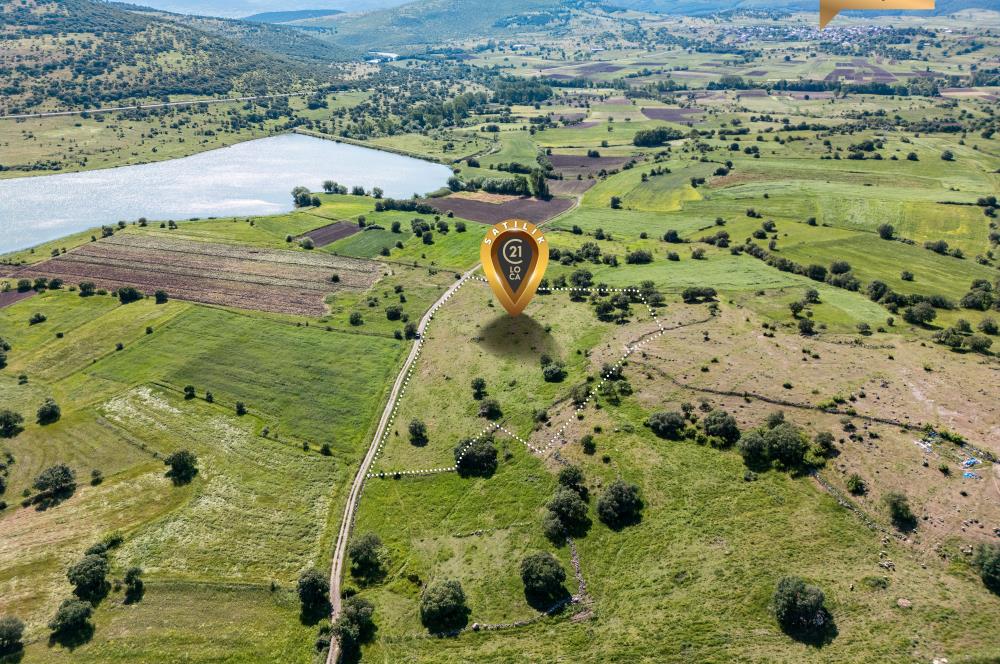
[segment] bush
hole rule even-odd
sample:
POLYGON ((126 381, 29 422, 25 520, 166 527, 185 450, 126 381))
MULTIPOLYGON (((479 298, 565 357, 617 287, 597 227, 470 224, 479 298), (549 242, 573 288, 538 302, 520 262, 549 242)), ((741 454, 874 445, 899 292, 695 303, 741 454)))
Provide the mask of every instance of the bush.
POLYGON ((754 430, 745 433, 741 436, 738 442, 738 449, 743 459, 746 466, 750 468, 762 469, 770 465, 770 460, 768 456, 766 444, 763 435, 758 431, 754 430))
POLYGON ((550 363, 543 368, 543 377, 546 382, 561 382, 566 377, 567 373, 564 367, 558 363, 550 363))
POLYGON ((12 438, 19 434, 23 430, 22 426, 24 419, 20 414, 8 409, 0 410, 0 437, 5 438, 12 438))
POLYGON ((568 465, 559 470, 558 481, 559 485, 569 488, 577 492, 583 500, 587 501, 588 491, 585 485, 585 479, 582 471, 578 466, 568 465))
POLYGON ((126 587, 125 594, 125 602, 129 604, 135 603, 141 599, 144 593, 144 583, 141 577, 143 573, 142 567, 132 566, 126 572, 123 579, 126 587))
POLYGON ((70 635, 92 629, 89 620, 93 611, 92 605, 88 602, 66 598, 62 603, 48 625, 52 632, 59 635, 70 635))
POLYGON ((888 508, 890 517, 894 525, 898 528, 905 530, 913 528, 917 523, 906 496, 899 492, 892 491, 885 494, 883 500, 888 508))
POLYGON ((785 468, 793 468, 801 465, 808 449, 808 445, 800 430, 793 424, 785 422, 770 429, 764 435, 767 457, 785 468))
POLYGON ((327 578, 317 568, 308 568, 301 573, 297 584, 297 591, 302 607, 307 613, 325 607, 328 603, 329 584, 327 578))
POLYGON ((375 533, 369 532, 353 539, 348 548, 348 552, 351 562, 351 572, 353 576, 365 579, 372 580, 381 576, 383 572, 383 543, 375 533))
POLYGON ((546 505, 549 512, 555 516, 565 532, 572 534, 581 534, 589 524, 587 513, 587 506, 578 490, 561 484, 556 489, 552 498, 546 505))
POLYGON ((974 563, 979 570, 981 578, 985 586, 993 593, 1000 595, 1000 546, 985 544, 981 544, 978 548, 974 563))
POLYGON ((154 299, 156 304, 160 305, 165 304, 168 302, 169 297, 167 292, 162 290, 157 290, 154 294, 154 299))
POLYGON ((663 438, 672 439, 679 439, 685 427, 685 420, 681 413, 674 411, 664 411, 652 414, 648 419, 646 423, 656 436, 663 438))
POLYGON ((485 436, 478 439, 463 439, 455 448, 454 455, 459 476, 466 477, 476 476, 483 477, 489 477, 495 472, 498 464, 497 459, 497 452, 490 437, 485 436))
POLYGON ((494 399, 484 399, 480 404, 478 411, 479 416, 491 420, 499 419, 502 415, 502 411, 499 402, 494 399))
POLYGON ((628 484, 617 478, 607 488, 599 500, 597 506, 598 515, 602 522, 615 530, 638 522, 641 518, 643 503, 639 495, 638 486, 628 484))
POLYGON ((182 449, 167 456, 164 460, 165 465, 169 466, 169 470, 166 472, 165 476, 171 479, 174 485, 178 486, 190 483, 198 473, 197 462, 197 458, 195 454, 187 450, 182 449))
POLYGON ((417 446, 423 446, 428 443, 427 428, 424 422, 414 419, 409 423, 408 430, 411 444, 417 446))
POLYGON ((119 288, 117 292, 119 300, 121 304, 127 304, 141 300, 145 296, 138 290, 131 286, 126 286, 119 288))
POLYGON ((582 437, 580 442, 584 453, 590 455, 594 454, 596 451, 596 443, 593 436, 589 434, 582 437))
POLYGON ((858 474, 854 473, 847 478, 846 485, 851 494, 856 495, 863 495, 867 490, 865 482, 858 474))
POLYGON ((29 319, 29 325, 36 325, 45 322, 48 318, 43 314, 36 311, 29 319))
POLYGON ((95 601, 106 593, 108 585, 106 578, 109 571, 109 565, 105 555, 89 554, 68 569, 67 578, 74 587, 74 592, 79 598, 90 601, 95 601))
POLYGON ((426 589, 421 597, 420 610, 421 623, 432 633, 439 633, 455 631, 462 628, 467 624, 470 611, 466 604, 466 598, 460 582, 456 580, 448 579, 435 582, 426 589))
POLYGON ((786 576, 780 580, 773 595, 772 606, 776 619, 783 630, 792 635, 805 635, 825 631, 833 621, 825 607, 825 596, 819 588, 806 584, 800 577, 786 576))
POLYGON ((374 612, 374 605, 369 601, 356 595, 345 599, 340 613, 331 628, 332 635, 336 637, 341 648, 344 653, 351 656, 352 661, 357 658, 360 645, 371 640, 375 633, 374 612))
POLYGON ((363 325, 363 319, 362 315, 358 312, 353 312, 350 314, 349 321, 350 325, 354 326, 358 326, 363 325))
POLYGON ((13 616, 4 616, 0 618, 0 656, 13 653, 18 652, 23 648, 22 639, 25 626, 21 620, 13 616))
POLYGON ((387 320, 393 321, 400 320, 402 316, 403 312, 402 306, 397 305, 390 305, 385 309, 387 320))
POLYGON ((525 588, 525 594, 533 598, 549 600, 555 600, 566 594, 563 584, 566 578, 566 572, 552 554, 547 552, 538 552, 526 556, 522 561, 520 567, 521 578, 525 588))
POLYGON ((740 431, 737 423, 734 417, 724 411, 716 409, 712 411, 704 418, 703 425, 706 433, 710 436, 715 437, 722 441, 724 447, 728 447, 736 443, 740 437, 740 431))
POLYGON ((60 419, 61 415, 61 409, 53 399, 47 398, 37 410, 37 422, 42 426, 54 423, 60 419))

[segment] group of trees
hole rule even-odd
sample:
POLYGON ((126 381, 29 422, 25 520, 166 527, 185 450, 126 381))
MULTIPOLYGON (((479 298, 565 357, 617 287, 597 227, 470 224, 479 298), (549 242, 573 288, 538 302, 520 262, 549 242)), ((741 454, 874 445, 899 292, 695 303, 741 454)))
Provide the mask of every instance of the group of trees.
MULTIPOLYGON (((807 463, 807 455, 810 451, 811 442, 804 432, 794 423, 786 421, 781 411, 770 414, 762 426, 743 433, 739 439, 737 445, 747 467, 753 470, 762 470, 774 466, 781 469, 792 470, 804 467, 807 463)), ((825 434, 821 433, 816 440, 816 454, 823 457, 832 450, 832 443, 825 434)))

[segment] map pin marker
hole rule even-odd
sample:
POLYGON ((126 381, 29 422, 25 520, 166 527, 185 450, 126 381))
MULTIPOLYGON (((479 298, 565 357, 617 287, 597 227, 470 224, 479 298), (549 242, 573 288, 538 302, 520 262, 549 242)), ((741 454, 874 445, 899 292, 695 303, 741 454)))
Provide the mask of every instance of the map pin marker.
POLYGON ((511 316, 518 316, 534 296, 547 266, 549 256, 548 245, 542 233, 535 225, 523 220, 513 219, 495 224, 487 233, 481 245, 481 261, 487 280, 496 296, 511 316))

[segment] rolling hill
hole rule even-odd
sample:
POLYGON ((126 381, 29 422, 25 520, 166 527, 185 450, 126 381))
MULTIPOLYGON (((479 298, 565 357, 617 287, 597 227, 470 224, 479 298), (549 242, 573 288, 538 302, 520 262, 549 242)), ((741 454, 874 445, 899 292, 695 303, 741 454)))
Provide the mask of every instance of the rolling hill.
POLYGON ((251 22, 277 24, 291 23, 299 20, 319 18, 324 18, 343 13, 343 11, 338 9, 307 9, 305 10, 281 11, 276 11, 257 13, 243 18, 240 20, 251 22))
MULTIPOLYGON (((285 41, 289 45, 317 41, 290 29, 272 25, 262 29, 252 24, 225 25, 225 31, 206 22, 173 20, 127 10, 119 6, 88 0, 36 0, 28 4, 5 4, 0 32, 6 47, 0 57, 0 79, 5 81, 4 105, 9 112, 57 106, 85 107, 110 102, 157 99, 181 95, 208 96, 235 92, 262 93, 273 90, 284 90, 331 75, 292 60, 262 49, 285 41)), ((320 43, 321 50, 335 50, 320 43)))

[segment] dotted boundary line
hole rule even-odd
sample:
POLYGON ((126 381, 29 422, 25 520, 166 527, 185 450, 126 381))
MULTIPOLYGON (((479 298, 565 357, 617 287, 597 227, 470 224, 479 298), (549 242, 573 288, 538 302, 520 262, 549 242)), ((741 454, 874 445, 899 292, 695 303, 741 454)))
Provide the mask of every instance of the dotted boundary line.
MULTIPOLYGON (((582 412, 612 375, 616 374, 627 359, 635 352, 667 332, 653 308, 639 290, 632 288, 565 288, 541 289, 544 293, 561 292, 590 293, 596 291, 602 293, 620 292, 638 296, 649 312, 651 318, 659 328, 658 332, 632 345, 626 345, 624 354, 602 377, 596 387, 590 388, 584 401, 575 408, 573 415, 564 422, 544 447, 538 447, 499 424, 491 423, 463 447, 454 466, 409 470, 397 470, 369 472, 365 478, 397 478, 405 476, 425 476, 458 471, 462 459, 469 448, 489 434, 500 431, 521 443, 539 456, 543 456, 560 441, 571 422, 582 412)), ((391 413, 390 417, 372 461, 372 466, 379 460, 393 426, 399 406, 402 401, 423 348, 427 330, 437 311, 469 281, 473 280, 489 283, 484 277, 472 276, 462 280, 454 290, 432 309, 427 324, 417 341, 417 349, 391 413)))

